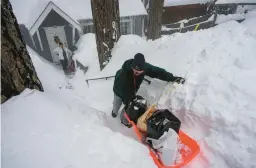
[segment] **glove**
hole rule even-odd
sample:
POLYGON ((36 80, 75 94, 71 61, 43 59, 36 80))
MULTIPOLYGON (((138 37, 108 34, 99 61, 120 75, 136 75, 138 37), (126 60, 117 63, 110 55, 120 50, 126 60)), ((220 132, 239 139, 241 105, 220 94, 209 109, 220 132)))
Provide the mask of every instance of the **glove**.
POLYGON ((124 103, 124 109, 126 112, 131 102, 128 102, 124 103))
POLYGON ((176 77, 175 80, 176 83, 180 84, 184 84, 185 82, 185 78, 180 77, 176 77))

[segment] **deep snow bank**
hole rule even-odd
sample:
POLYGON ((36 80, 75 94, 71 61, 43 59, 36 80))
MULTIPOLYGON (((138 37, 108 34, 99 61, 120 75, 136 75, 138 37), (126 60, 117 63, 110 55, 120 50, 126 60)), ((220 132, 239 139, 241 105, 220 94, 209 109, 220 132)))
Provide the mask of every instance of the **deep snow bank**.
POLYGON ((254 5, 252 5, 253 7, 254 8, 248 11, 250 12, 246 13, 245 13, 242 11, 238 13, 225 15, 223 14, 221 14, 217 15, 216 24, 219 24, 234 20, 240 20, 247 19, 253 17, 255 18, 256 16, 256 6, 254 5))
POLYGON ((255 111, 256 91, 254 84, 256 81, 256 49, 256 38, 251 34, 252 29, 236 22, 230 22, 207 30, 179 35, 174 39, 159 45, 160 51, 153 53, 151 61, 158 65, 163 67, 176 74, 186 77, 187 81, 184 87, 178 87, 169 94, 162 97, 163 101, 160 107, 166 107, 171 106, 177 116, 182 120, 183 128, 200 142, 202 153, 198 162, 193 162, 195 167, 255 167, 256 163, 253 159, 255 156, 255 146, 254 141, 256 137, 255 126, 254 122, 256 118, 255 111), (153 56, 157 54, 161 56, 163 61, 159 58, 153 56), (167 61, 168 56, 173 63, 167 61))
POLYGON ((75 52, 74 59, 78 60, 83 66, 88 67, 88 71, 86 72, 86 76, 88 76, 92 74, 99 73, 100 71, 100 67, 98 59, 97 45, 96 44, 95 34, 89 33, 88 34, 84 34, 79 40, 76 45, 78 49, 75 52), (93 66, 90 66, 91 65, 93 66))
MULTIPOLYGON (((121 43, 115 48, 112 60, 98 76, 113 75, 126 59, 131 58, 138 52, 145 54, 146 60, 154 65, 162 67, 176 75, 186 77, 187 81, 185 85, 175 85, 175 88, 163 95, 158 103, 159 107, 172 109, 182 122, 182 129, 200 143, 201 153, 188 167, 206 168, 255 167, 255 144, 256 134, 255 130, 256 92, 254 84, 256 80, 256 49, 255 29, 250 26, 255 24, 253 19, 240 24, 236 22, 229 22, 210 29, 163 37, 155 41, 146 41, 130 36, 124 37, 123 43, 130 42, 126 45, 121 43)), ((53 69, 36 57, 32 59, 38 74, 46 90, 46 93, 33 92, 28 90, 18 97, 14 98, 2 105, 2 150, 2 159, 4 167, 38 167, 42 165, 46 167, 63 167, 68 168, 73 167, 154 167, 146 149, 137 142, 123 136, 118 132, 120 124, 115 124, 116 134, 107 128, 103 127, 105 114, 99 113, 98 110, 104 111, 106 115, 110 115, 113 98, 113 79, 109 80, 92 81, 88 89, 84 82, 84 76, 78 73, 72 81, 76 89, 72 91, 59 89, 59 83, 66 85, 66 80, 62 75, 62 71, 53 69), (88 106, 94 107, 96 111, 88 106)), ((139 93, 152 102, 159 94, 166 83, 158 80, 153 80, 151 85, 143 84, 139 93)), ((167 86, 166 90, 170 90, 167 86)))
POLYGON ((122 167, 156 167, 148 155, 148 150, 138 142, 124 136, 118 132, 114 132, 105 126, 106 115, 98 110, 89 107, 83 96, 85 90, 80 86, 86 87, 84 77, 79 74, 70 81, 75 86, 74 90, 64 89, 67 81, 62 71, 46 62, 42 61, 31 49, 28 49, 39 77, 44 86, 45 92, 40 92, 32 90, 26 90, 21 94, 12 98, 3 104, 1 113, 2 121, 2 164, 3 168, 33 168, 37 167, 60 168, 107 167, 105 168, 122 167))
MULTIPOLYGON (((147 61, 152 64, 166 69, 175 75, 184 76, 187 80, 186 85, 175 85, 175 89, 170 90, 167 86, 168 92, 162 96, 157 105, 161 108, 170 108, 182 121, 182 129, 199 142, 201 147, 201 153, 197 158, 189 167, 195 167, 200 168, 205 167, 222 168, 235 167, 255 167, 256 163, 253 158, 255 157, 256 149, 254 141, 256 139, 255 124, 256 117, 255 113, 256 109, 256 90, 254 84, 256 81, 256 49, 255 29, 251 27, 255 25, 254 18, 250 18, 240 24, 234 21, 219 25, 214 28, 181 34, 177 33, 173 35, 164 37, 155 41, 147 41, 131 38, 128 44, 120 44, 114 51, 113 57, 110 62, 106 67, 98 76, 114 75, 125 60, 133 57, 135 53, 140 52, 144 54, 147 61)), ((100 89, 99 93, 106 93, 104 94, 94 95, 92 100, 97 99, 102 106, 99 107, 109 115, 111 111, 113 80, 93 81, 90 87, 91 92, 100 89), (104 90, 99 87, 104 85, 104 90)), ((152 79, 152 84, 148 85, 144 84, 138 92, 152 103, 160 93, 166 82, 152 79)))
MULTIPOLYGON (((74 58, 84 65, 84 66, 88 66, 88 70, 86 74, 86 78, 93 78, 100 77, 111 76, 113 75, 113 71, 118 70, 119 66, 111 67, 113 66, 108 66, 103 70, 105 71, 100 71, 97 49, 95 37, 95 34, 89 33, 84 35, 83 35, 77 43, 76 45, 78 49, 75 53, 74 58)), ((139 44, 145 43, 145 39, 144 41, 140 36, 134 35, 122 35, 115 46, 112 51, 112 54, 116 56, 111 60, 112 64, 118 65, 122 64, 125 60, 129 58, 137 52, 140 52, 135 50, 134 49, 129 51, 132 54, 127 54, 127 47, 139 44)))
POLYGON ((120 133, 114 133, 109 129, 103 126, 104 114, 98 112, 85 106, 80 102, 67 100, 66 102, 50 94, 29 90, 25 90, 22 94, 11 99, 2 105, 2 154, 3 167, 14 168, 19 167, 23 168, 46 167, 58 168, 69 167, 77 167, 75 168, 89 167, 154 167, 151 161, 148 157, 147 149, 142 147, 139 143, 121 135, 120 133))

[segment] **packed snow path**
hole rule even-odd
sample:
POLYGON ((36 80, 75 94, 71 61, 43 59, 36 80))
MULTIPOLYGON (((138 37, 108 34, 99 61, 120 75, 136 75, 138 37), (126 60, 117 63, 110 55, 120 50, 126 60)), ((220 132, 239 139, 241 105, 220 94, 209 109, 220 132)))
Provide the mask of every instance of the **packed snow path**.
MULTIPOLYGON (((182 129, 199 142, 202 151, 195 160, 186 167, 209 168, 228 168, 239 167, 252 168, 256 167, 256 149, 255 145, 256 133, 256 127, 255 123, 256 117, 256 91, 255 87, 256 75, 256 42, 255 21, 255 16, 241 23, 233 22, 223 24, 211 29, 183 34, 177 34, 154 41, 146 41, 136 36, 122 36, 113 53, 113 58, 104 71, 97 73, 91 72, 87 74, 87 78, 113 75, 126 59, 131 58, 138 52, 143 53, 149 63, 162 67, 178 76, 184 76, 187 80, 185 85, 174 85, 175 89, 162 95, 158 103, 159 108, 165 108, 172 109, 174 113, 182 122, 182 129)), ((61 71, 44 62, 34 53, 30 50, 31 57, 40 79, 44 85, 45 93, 40 93, 36 91, 26 90, 19 96, 13 98, 2 105, 2 164, 4 168, 25 167, 71 168, 94 167, 155 167, 146 148, 135 140, 130 130, 121 126, 119 120, 110 118, 113 96, 113 79, 97 81, 91 81, 89 87, 86 84, 84 74, 79 71, 71 82, 74 86, 74 90, 64 89, 60 86, 66 86, 66 81, 61 71)), ((166 83, 158 80, 152 80, 152 85, 144 83, 138 93, 152 103, 166 83)), ((91 43, 95 43, 95 39, 91 39, 91 43)), ((91 55, 93 59, 96 55, 91 55)))

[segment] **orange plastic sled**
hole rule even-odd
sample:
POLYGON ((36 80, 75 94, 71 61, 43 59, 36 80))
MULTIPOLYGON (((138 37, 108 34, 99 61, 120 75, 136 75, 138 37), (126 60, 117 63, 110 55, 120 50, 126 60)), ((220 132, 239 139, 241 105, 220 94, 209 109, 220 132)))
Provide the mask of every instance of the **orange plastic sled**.
MULTIPOLYGON (((169 166, 164 165, 158 153, 154 152, 152 148, 148 146, 150 156, 151 156, 158 168, 180 168, 183 166, 187 164, 197 156, 200 151, 200 148, 196 141, 194 140, 190 137, 180 130, 178 135, 182 144, 186 146, 189 150, 190 152, 184 148, 182 148, 179 152, 181 155, 182 159, 181 163, 169 166)), ((140 142, 142 142, 142 138, 143 136, 134 122, 130 120, 130 119, 126 113, 124 113, 124 114, 126 118, 132 125, 135 133, 140 142)))

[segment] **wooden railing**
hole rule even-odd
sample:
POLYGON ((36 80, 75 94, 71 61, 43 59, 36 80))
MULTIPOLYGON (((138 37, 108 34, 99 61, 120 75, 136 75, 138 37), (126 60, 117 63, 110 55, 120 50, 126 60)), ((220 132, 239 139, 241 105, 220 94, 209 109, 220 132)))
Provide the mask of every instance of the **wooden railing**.
POLYGON ((192 19, 191 18, 188 22, 184 23, 176 23, 172 24, 164 25, 167 29, 169 28, 170 30, 163 30, 161 31, 161 35, 169 35, 177 32, 184 33, 190 31, 198 30, 202 29, 206 29, 214 26, 214 21, 215 17, 211 14, 206 15, 202 16, 192 19), (213 17, 213 19, 211 20, 208 19, 211 17, 213 17))

